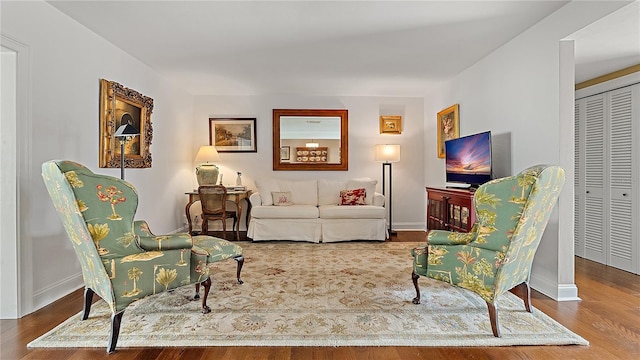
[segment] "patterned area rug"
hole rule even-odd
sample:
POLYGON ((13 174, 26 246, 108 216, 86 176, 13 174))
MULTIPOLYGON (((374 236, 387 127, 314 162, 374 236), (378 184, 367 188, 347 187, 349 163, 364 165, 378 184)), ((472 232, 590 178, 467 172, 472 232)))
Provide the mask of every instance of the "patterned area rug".
MULTIPOLYGON (((255 346, 482 346, 589 344, 584 340, 536 309, 532 314, 525 311, 523 302, 511 293, 503 295, 498 304, 502 338, 495 338, 492 334, 485 301, 471 292, 421 277, 422 304, 414 305, 411 301, 415 293, 410 277, 412 260, 409 249, 418 245, 413 243, 384 243, 358 242, 323 244, 280 242, 254 243, 242 242, 246 259, 243 272, 244 285, 235 284, 235 261, 230 260, 213 265, 213 283, 208 303, 212 310, 211 314, 201 315, 199 301, 190 301, 194 288, 189 286, 141 300, 129 306, 123 317, 118 347, 255 346)), ((109 334, 110 314, 104 302, 94 303, 89 319, 81 322, 79 313, 30 344, 27 347, 106 347, 109 334)))

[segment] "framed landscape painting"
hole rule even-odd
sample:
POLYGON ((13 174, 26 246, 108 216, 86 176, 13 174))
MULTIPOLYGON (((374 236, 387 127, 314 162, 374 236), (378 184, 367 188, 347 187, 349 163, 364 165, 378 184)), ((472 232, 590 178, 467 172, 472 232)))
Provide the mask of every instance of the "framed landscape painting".
POLYGON ((457 138, 459 137, 459 104, 455 104, 437 113, 437 134, 438 158, 445 158, 445 141, 457 138))
POLYGON ((215 146, 218 152, 257 152, 256 139, 256 118, 209 118, 209 144, 215 146))

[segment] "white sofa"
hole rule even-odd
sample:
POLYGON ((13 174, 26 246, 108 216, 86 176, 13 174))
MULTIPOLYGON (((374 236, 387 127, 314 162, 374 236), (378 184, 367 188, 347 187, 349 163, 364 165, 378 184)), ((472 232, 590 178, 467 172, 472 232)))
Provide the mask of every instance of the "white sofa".
POLYGON ((251 208, 251 216, 247 236, 255 241, 270 240, 286 240, 316 242, 332 242, 352 240, 372 240, 385 241, 388 236, 386 222, 385 199, 383 195, 375 192, 376 180, 361 178, 344 181, 324 180, 290 181, 271 179, 256 181, 257 191, 250 196, 251 208), (341 190, 366 189, 365 205, 342 205, 341 190), (273 199, 274 193, 283 193, 291 197, 286 206, 275 206, 273 199))

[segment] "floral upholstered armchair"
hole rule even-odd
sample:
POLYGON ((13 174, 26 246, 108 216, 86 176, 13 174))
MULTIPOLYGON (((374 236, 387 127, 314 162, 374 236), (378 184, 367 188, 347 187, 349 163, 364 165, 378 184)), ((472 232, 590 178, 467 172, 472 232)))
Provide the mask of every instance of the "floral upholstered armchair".
POLYGON ((125 308, 131 303, 147 296, 189 284, 203 284, 202 310, 205 314, 211 311, 206 302, 211 285, 208 264, 233 257, 238 263, 238 282, 242 283, 240 273, 243 261, 242 248, 225 240, 206 236, 191 237, 188 233, 154 236, 145 221, 133 221, 138 204, 137 193, 131 184, 114 177, 96 174, 82 165, 71 161, 49 161, 42 164, 42 176, 55 208, 58 212, 80 262, 85 285, 85 303, 82 320, 88 318, 94 292, 109 305, 111 312, 111 335, 107 348, 108 353, 115 350, 121 321, 125 308))
POLYGON ((417 294, 413 301, 416 305, 420 303, 419 276, 425 276, 473 291, 486 301, 494 337, 500 337, 496 303, 497 296, 515 287, 519 287, 524 293, 525 309, 531 313, 529 280, 531 268, 535 253, 564 182, 564 171, 560 167, 540 165, 526 169, 517 175, 494 180, 480 186, 473 197, 477 220, 470 233, 459 233, 440 230, 433 230, 428 233, 426 247, 411 250, 414 258, 412 278, 417 294))

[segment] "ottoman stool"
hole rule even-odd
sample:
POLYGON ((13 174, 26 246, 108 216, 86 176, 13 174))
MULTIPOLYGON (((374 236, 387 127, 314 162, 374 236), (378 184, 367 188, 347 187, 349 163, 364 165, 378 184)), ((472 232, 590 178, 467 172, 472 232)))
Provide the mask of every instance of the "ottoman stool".
MULTIPOLYGON (((193 236, 193 246, 192 251, 195 252, 207 253, 207 265, 232 258, 237 262, 237 280, 238 284, 243 284, 243 280, 241 278, 241 272, 244 262, 244 258, 242 254, 242 247, 229 241, 220 238, 204 235, 197 236, 193 236)), ((193 299, 199 299, 200 297, 199 293, 200 283, 195 284, 196 291, 193 299)), ((205 288, 203 303, 205 305, 208 296, 208 292, 205 288)), ((207 306, 203 306, 203 313, 208 313, 212 310, 207 306)), ((209 277, 208 281, 211 281, 209 277)))

